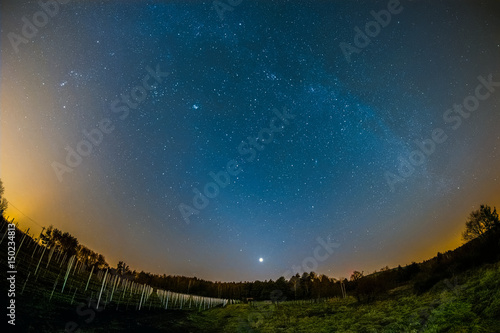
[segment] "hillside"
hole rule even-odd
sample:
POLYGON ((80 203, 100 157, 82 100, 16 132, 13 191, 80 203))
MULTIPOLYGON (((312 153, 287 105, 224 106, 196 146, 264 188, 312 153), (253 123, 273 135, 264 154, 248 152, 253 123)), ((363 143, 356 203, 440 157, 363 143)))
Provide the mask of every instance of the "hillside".
POLYGON ((464 272, 453 277, 439 282, 431 290, 419 295, 413 292, 411 283, 389 291, 385 297, 368 304, 358 303, 354 297, 343 299, 333 299, 318 303, 311 303, 303 301, 282 303, 278 305, 259 303, 253 306, 243 304, 214 309, 195 317, 203 331, 224 332, 250 331, 257 332, 500 332, 500 262, 464 272), (217 327, 213 331, 210 327, 217 327))
POLYGON ((482 205, 480 209, 471 213, 463 235, 468 241, 461 246, 423 262, 390 269, 386 267, 380 271, 364 276, 362 272, 354 271, 350 279, 339 280, 311 272, 265 281, 223 283, 200 280, 196 278, 170 276, 131 271, 124 262, 119 262, 116 268, 110 268, 102 256, 79 244, 74 236, 49 227, 38 241, 3 218, 0 225, 2 249, 8 250, 0 257, 0 263, 8 269, 7 280, 11 283, 7 287, 12 324, 18 332, 296 332, 471 332, 496 332, 500 326, 500 225, 496 210, 482 205))
MULTIPOLYGON (((366 304, 358 302, 355 297, 349 296, 345 299, 335 298, 318 302, 304 301, 284 302, 277 305, 266 302, 257 302, 252 305, 248 304, 229 305, 224 308, 215 308, 204 312, 152 310, 140 311, 108 308, 96 314, 94 320, 86 323, 87 317, 79 317, 75 306, 56 302, 43 303, 20 314, 38 329, 32 332, 55 332, 70 319, 78 323, 82 333, 87 332, 253 332, 424 332, 500 332, 500 289, 498 285, 500 278, 500 262, 467 271, 437 283, 431 290, 419 295, 413 292, 411 282, 389 291, 382 299, 366 304)), ((27 322, 23 321, 20 326, 26 329, 27 322)))

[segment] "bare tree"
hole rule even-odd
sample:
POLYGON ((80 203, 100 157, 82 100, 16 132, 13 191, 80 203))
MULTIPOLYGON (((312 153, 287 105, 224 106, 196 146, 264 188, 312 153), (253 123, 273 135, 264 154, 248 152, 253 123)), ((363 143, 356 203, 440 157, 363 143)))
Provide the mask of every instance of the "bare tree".
POLYGON ((8 204, 7 200, 3 197, 4 193, 4 188, 2 180, 0 178, 0 216, 4 217, 3 216, 3 215, 8 206, 8 204))
POLYGON ((363 272, 355 271, 351 274, 350 281, 356 281, 360 279, 364 276, 364 273, 363 272))
POLYGON ((119 261, 117 265, 117 271, 119 275, 123 275, 129 272, 130 272, 129 266, 124 262, 123 261, 119 261))

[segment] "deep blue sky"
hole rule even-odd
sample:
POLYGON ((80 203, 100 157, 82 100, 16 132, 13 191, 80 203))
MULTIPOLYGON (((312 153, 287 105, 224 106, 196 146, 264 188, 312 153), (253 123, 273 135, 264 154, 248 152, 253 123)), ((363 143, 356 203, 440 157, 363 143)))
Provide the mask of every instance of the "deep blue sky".
POLYGON ((443 115, 476 91, 480 77, 500 82, 500 7, 497 1, 402 1, 399 5, 386 1, 243 1, 221 17, 210 2, 162 2, 74 1, 58 5, 58 11, 29 38, 22 37, 23 17, 31 22, 41 8, 37 2, 2 2, 1 19, 1 174, 7 197, 18 210, 11 207, 9 213, 36 234, 42 229, 24 215, 45 226, 52 224, 73 234, 84 244, 105 255, 112 265, 123 259, 133 268, 158 273, 190 275, 215 280, 275 279, 313 257, 320 238, 338 245, 326 259, 318 260, 314 270, 334 277, 347 276, 355 269, 369 272, 387 265, 407 264, 458 246, 467 213, 484 203, 499 206, 500 87, 480 88, 483 99, 467 119, 455 112, 443 115), (209 172, 219 173, 234 158, 242 171, 186 223, 178 207, 183 204, 193 207, 194 191, 213 181, 209 172), (356 26, 365 32, 365 24, 374 20, 371 11, 387 10, 388 6, 396 12, 369 44, 346 59, 340 43, 355 45, 356 26), (275 109, 293 115, 273 137, 250 162, 239 146, 270 126, 275 109), (405 177, 398 172, 401 162, 437 129, 448 137, 405 177), (60 172, 69 151, 86 139, 83 132, 97 129, 100 124, 108 129, 71 173, 60 172), (144 76, 151 89, 140 103, 120 101, 122 95, 140 92, 144 76), (399 177, 392 187, 387 182, 387 172, 399 177), (161 71, 156 82, 149 72, 161 71))

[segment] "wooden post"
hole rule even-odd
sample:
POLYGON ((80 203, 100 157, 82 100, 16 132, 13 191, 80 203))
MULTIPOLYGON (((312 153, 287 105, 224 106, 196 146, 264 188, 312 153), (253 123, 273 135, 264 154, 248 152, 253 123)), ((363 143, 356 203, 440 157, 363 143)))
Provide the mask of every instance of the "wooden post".
POLYGON ((99 309, 99 305, 102 294, 102 290, 103 290, 107 275, 108 271, 107 269, 105 273, 101 288, 99 295, 97 304, 96 309, 97 310, 99 309))

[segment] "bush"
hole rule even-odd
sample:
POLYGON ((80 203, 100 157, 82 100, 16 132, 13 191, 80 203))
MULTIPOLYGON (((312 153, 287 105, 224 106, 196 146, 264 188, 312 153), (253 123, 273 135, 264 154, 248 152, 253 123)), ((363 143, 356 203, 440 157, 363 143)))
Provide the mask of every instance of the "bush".
POLYGON ((471 311, 472 306, 469 303, 458 301, 446 303, 432 311, 427 327, 429 331, 436 332, 468 332, 475 328, 474 322, 478 319, 477 315, 471 311))

